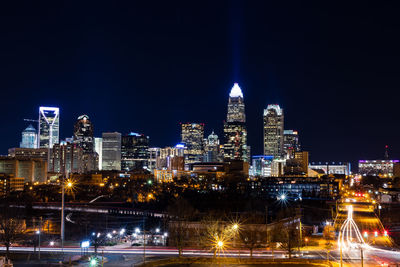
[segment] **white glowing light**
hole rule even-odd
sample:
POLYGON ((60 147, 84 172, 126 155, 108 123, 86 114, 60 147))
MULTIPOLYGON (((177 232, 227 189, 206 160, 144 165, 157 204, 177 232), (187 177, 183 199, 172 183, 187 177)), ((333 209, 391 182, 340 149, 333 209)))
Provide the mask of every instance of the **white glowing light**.
POLYGON ((238 84, 239 83, 234 83, 234 86, 233 86, 229 95, 231 97, 239 97, 243 98, 243 94, 241 89, 238 84))
POLYGON ((348 209, 348 215, 341 228, 339 232, 338 243, 339 247, 347 248, 348 249, 353 248, 357 248, 358 246, 369 247, 365 242, 360 232, 358 227, 354 221, 353 218, 353 206, 349 204, 348 209))

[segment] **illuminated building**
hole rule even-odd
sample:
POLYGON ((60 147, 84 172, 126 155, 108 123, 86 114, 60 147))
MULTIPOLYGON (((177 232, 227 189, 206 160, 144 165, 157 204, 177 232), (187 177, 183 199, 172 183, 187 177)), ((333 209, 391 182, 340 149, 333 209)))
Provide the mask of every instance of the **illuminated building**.
POLYGON ((59 173, 67 177, 71 173, 84 173, 83 149, 79 145, 72 143, 62 142, 59 144, 54 144, 54 145, 50 152, 49 172, 59 173))
POLYGON ((293 150, 298 152, 301 150, 299 140, 299 135, 297 131, 291 130, 284 130, 283 139, 283 146, 284 154, 286 155, 288 154, 288 150, 292 148, 293 150))
POLYGON ((281 109, 279 105, 271 104, 273 105, 268 105, 266 109, 264 109, 264 155, 271 155, 277 158, 282 157, 284 152, 283 147, 284 122, 284 118, 283 109, 281 109))
POLYGON ((273 156, 270 156, 260 155, 258 156, 253 156, 252 159, 252 164, 250 174, 251 176, 266 177, 270 177, 271 175, 271 167, 273 159, 273 156))
POLYGON ((48 159, 48 149, 46 148, 10 148, 8 151, 8 156, 23 159, 41 159, 45 161, 49 160, 48 159))
POLYGON ((95 137, 94 140, 94 150, 98 155, 98 170, 102 170, 102 138, 100 137, 95 137))
POLYGON ((207 162, 217 162, 221 160, 220 157, 220 148, 219 150, 220 144, 219 139, 217 135, 216 135, 213 130, 212 132, 205 141, 204 151, 205 151, 204 157, 204 161, 207 162))
POLYGON ((59 108, 55 107, 39 107, 39 117, 38 148, 52 148, 53 145, 59 143, 59 108))
POLYGON ((117 132, 107 132, 102 134, 102 170, 121 170, 121 134, 117 132))
POLYGON ((83 156, 82 160, 83 162, 83 168, 84 172, 86 172, 99 169, 99 156, 94 150, 93 125, 87 115, 82 115, 78 117, 78 118, 74 126, 74 130, 73 143, 77 144, 78 146, 82 148, 83 156))
POLYGON ((309 169, 316 170, 322 170, 325 174, 329 174, 350 175, 351 173, 351 167, 350 163, 346 162, 338 162, 340 163, 330 162, 332 163, 327 162, 324 164, 320 162, 316 163, 312 162, 313 163, 309 164, 309 169))
POLYGON ((185 160, 185 164, 189 164, 202 161, 204 150, 204 143, 203 145, 204 137, 204 123, 181 123, 181 142, 186 146, 186 150, 184 152, 185 160))
POLYGON ((399 160, 359 160, 358 166, 359 172, 359 174, 364 175, 379 176, 383 178, 390 177, 392 177, 394 173, 394 166, 399 163, 399 160))
POLYGON ((309 166, 308 157, 308 152, 304 151, 300 152, 295 152, 293 148, 289 149, 289 157, 286 161, 284 169, 284 174, 288 176, 308 176, 308 164, 309 166))
POLYGON ((178 144, 174 147, 171 147, 161 148, 157 157, 156 164, 156 169, 159 170, 184 170, 185 168, 185 162, 184 158, 186 147, 182 144, 178 144))
POLYGON ((153 147, 148 149, 149 153, 149 156, 148 169, 153 172, 156 169, 157 165, 157 159, 160 155, 160 150, 162 150, 158 147, 153 147))
POLYGON ((23 177, 16 177, 15 178, 13 174, 8 174, 0 173, 0 197, 2 197, 7 196, 10 192, 17 191, 23 191, 25 182, 23 177))
POLYGON ((128 171, 139 170, 144 168, 148 168, 149 156, 149 137, 142 134, 134 133, 132 132, 127 135, 122 136, 121 143, 121 170, 128 171))
POLYGON ((246 120, 245 113, 245 108, 243 96, 241 89, 237 83, 235 83, 229 95, 228 106, 227 119, 224 123, 224 160, 242 160, 248 162, 247 132, 245 124, 246 120))
POLYGON ((21 158, 6 156, 0 156, 0 172, 8 175, 12 175, 16 178, 23 178, 25 183, 26 182, 32 183, 37 182, 45 182, 47 178, 47 161, 37 158, 35 159, 21 158))
POLYGON ((85 154, 94 152, 93 135, 93 126, 87 115, 82 115, 80 116, 79 116, 74 126, 74 136, 73 141, 80 146, 85 154))
POLYGON ((20 148, 37 148, 37 143, 38 145, 37 138, 37 133, 35 128, 31 125, 29 125, 22 133, 22 139, 20 143, 20 148))

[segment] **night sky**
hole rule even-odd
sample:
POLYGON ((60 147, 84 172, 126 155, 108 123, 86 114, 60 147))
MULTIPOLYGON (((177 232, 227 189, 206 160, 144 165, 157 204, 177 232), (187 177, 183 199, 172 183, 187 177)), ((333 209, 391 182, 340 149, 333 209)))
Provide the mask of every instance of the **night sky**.
POLYGON ((399 132, 400 42, 399 7, 378 2, 339 6, 328 5, 325 0, 306 5, 300 1, 177 1, 65 1, 28 1, 24 4, 15 0, 0 6, 0 50, 1 126, 0 154, 6 154, 8 148, 18 146, 21 132, 27 125, 23 118, 37 119, 39 105, 58 106, 61 110, 61 139, 71 136, 74 122, 79 115, 88 114, 94 124, 97 137, 104 131, 137 132, 149 135, 152 147, 175 145, 180 139, 179 122, 205 122, 207 136, 213 128, 221 138, 229 92, 234 82, 239 82, 244 94, 249 140, 253 155, 262 153, 262 113, 267 104, 278 103, 285 109, 285 129, 299 130, 303 149, 310 151, 310 161, 350 161, 383 158, 385 144, 390 145, 390 157, 400 158, 399 132))

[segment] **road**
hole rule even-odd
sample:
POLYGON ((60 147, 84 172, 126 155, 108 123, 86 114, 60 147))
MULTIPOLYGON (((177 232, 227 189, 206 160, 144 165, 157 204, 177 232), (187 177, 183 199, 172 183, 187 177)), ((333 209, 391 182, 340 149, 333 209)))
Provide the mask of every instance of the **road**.
MULTIPOLYGON (((387 251, 379 249, 364 250, 364 266, 387 266, 398 263, 400 267, 400 252, 394 251, 387 251)), ((99 254, 104 253, 104 256, 111 259, 117 259, 116 255, 123 256, 129 259, 139 262, 142 260, 143 254, 143 248, 121 248, 105 247, 98 250, 99 254)), ((146 248, 146 256, 153 257, 169 257, 178 255, 178 251, 176 249, 161 247, 163 248, 153 248, 146 248)), ((299 252, 294 253, 294 257, 309 259, 326 259, 326 250, 308 250, 306 249, 299 252)), ((360 266, 360 252, 355 250, 351 250, 343 252, 344 266, 360 266)), ((253 253, 253 257, 270 259, 275 258, 283 258, 287 257, 286 251, 274 251, 258 250, 253 253)), ((214 253, 200 250, 185 250, 183 255, 190 256, 214 257, 214 253)), ((249 252, 247 251, 241 251, 239 256, 239 251, 226 250, 220 257, 250 257, 249 252)), ((81 248, 72 248, 70 247, 63 250, 67 259, 71 255, 81 255, 82 251, 81 248)), ((12 247, 10 251, 23 253, 35 251, 33 247, 12 247)), ((61 253, 61 248, 55 247, 41 247, 41 253, 61 253)), ((338 250, 335 250, 330 253, 330 258, 332 261, 339 262, 340 254, 338 250)), ((111 266, 116 263, 113 261, 104 265, 106 266, 111 266)), ((89 249, 88 253, 93 253, 95 249, 89 249)), ((5 250, 5 247, 0 247, 0 250, 5 250)))
MULTIPOLYGON (((339 232, 339 236, 338 245, 342 246, 344 261, 354 266, 361 266, 361 250, 362 250, 365 266, 395 266, 400 263, 400 252, 394 249, 395 245, 391 238, 389 233, 385 230, 379 218, 375 213, 376 201, 368 197, 361 197, 347 196, 342 199, 338 207, 339 213, 335 221, 335 225, 339 232)), ((336 252, 335 256, 340 258, 340 254, 336 252)))

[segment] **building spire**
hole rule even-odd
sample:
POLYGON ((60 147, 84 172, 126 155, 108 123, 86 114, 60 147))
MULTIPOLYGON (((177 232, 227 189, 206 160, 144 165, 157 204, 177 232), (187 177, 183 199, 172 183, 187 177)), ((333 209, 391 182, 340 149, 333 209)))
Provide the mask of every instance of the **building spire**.
POLYGON ((389 159, 388 150, 388 144, 387 146, 386 144, 385 149, 384 159, 387 160, 389 159))

